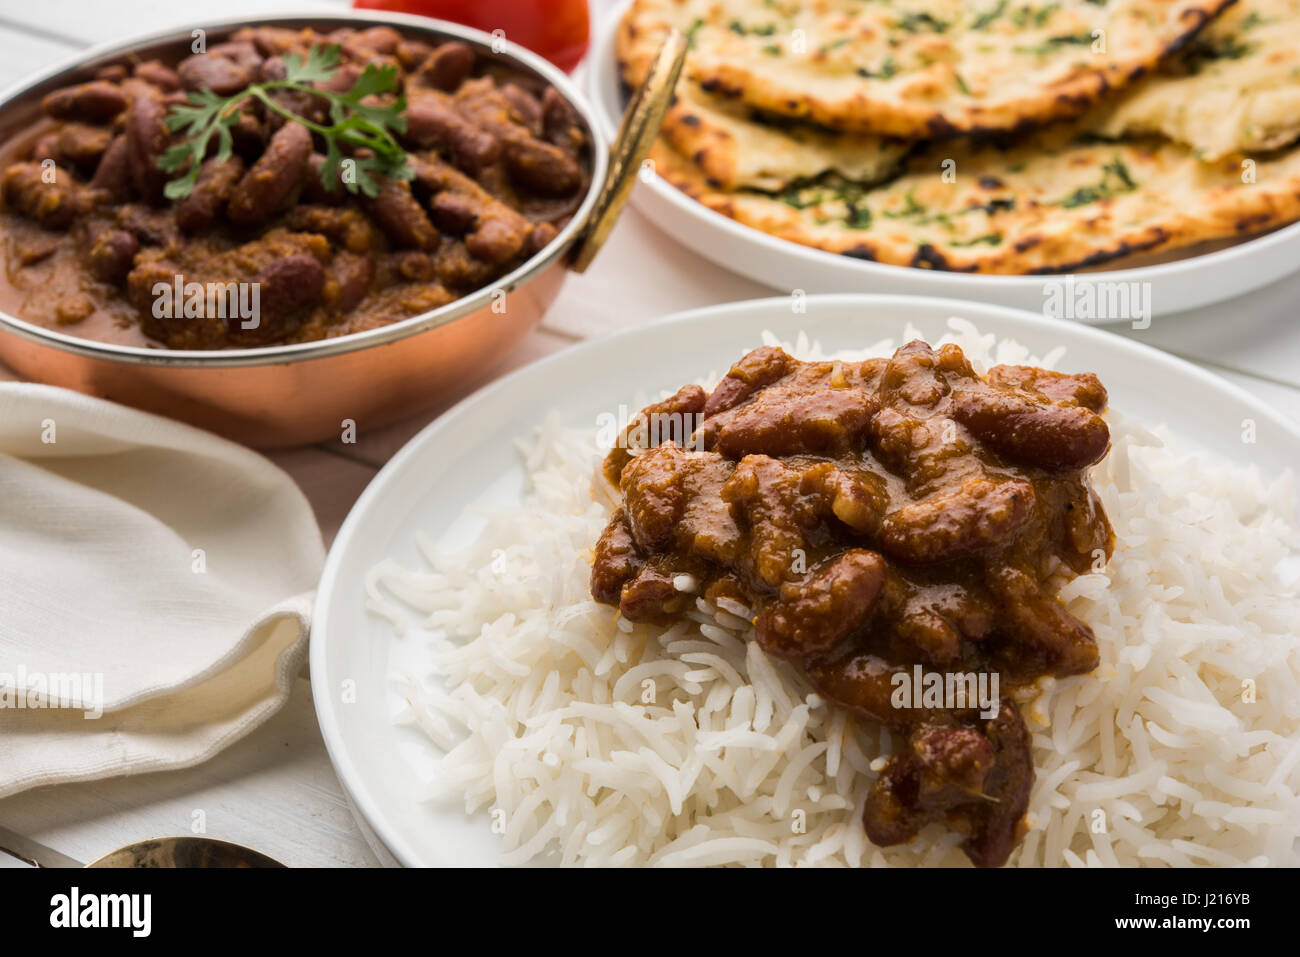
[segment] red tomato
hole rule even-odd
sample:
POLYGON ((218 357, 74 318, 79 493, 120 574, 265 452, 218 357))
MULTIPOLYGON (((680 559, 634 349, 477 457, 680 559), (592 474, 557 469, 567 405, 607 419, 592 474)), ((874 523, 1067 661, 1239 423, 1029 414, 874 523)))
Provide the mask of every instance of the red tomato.
POLYGON ((462 24, 490 33, 501 29, 507 39, 540 54, 564 70, 571 71, 581 60, 586 51, 589 37, 589 20, 586 0, 352 0, 356 8, 417 14, 462 24))

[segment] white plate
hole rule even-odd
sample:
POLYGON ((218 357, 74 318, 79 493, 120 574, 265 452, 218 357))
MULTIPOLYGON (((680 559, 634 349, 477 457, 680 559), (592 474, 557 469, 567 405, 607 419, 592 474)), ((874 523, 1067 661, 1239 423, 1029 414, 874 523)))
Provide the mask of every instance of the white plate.
MULTIPOLYGON (((631 202, 677 240, 711 261, 756 281, 786 291, 801 289, 808 293, 868 292, 957 297, 1043 312, 1046 283, 1060 282, 1061 276, 983 276, 873 263, 819 250, 770 236, 705 208, 656 175, 644 171, 631 202)), ((1300 269, 1300 222, 1263 236, 1208 253, 1161 264, 1084 274, 1092 281, 1149 283, 1153 314, 1166 315, 1222 301, 1263 286, 1300 269)), ((588 87, 601 128, 612 143, 625 103, 618 74, 614 35, 624 6, 606 15, 586 65, 588 87)), ((1119 316, 1090 322, 1123 321, 1133 317, 1119 316)))
POLYGON ((887 337, 898 338, 909 321, 931 340, 945 333, 948 316, 968 317, 984 332, 1017 339, 1038 356, 1061 344, 1067 348, 1061 369, 1098 372, 1109 389, 1113 406, 1151 426, 1162 422, 1204 448, 1241 462, 1247 457, 1269 476, 1300 462, 1300 431, 1253 396, 1186 362, 1112 334, 1001 307, 948 300, 882 296, 839 295, 808 298, 806 314, 794 315, 788 298, 759 300, 692 311, 569 348, 512 374, 468 398, 415 436, 382 470, 358 500, 331 547, 318 593, 311 639, 311 677, 322 734, 337 771, 379 853, 407 865, 492 865, 499 858, 499 839, 490 832, 487 815, 468 818, 456 801, 433 805, 416 800, 417 765, 427 769, 437 749, 418 733, 390 724, 400 703, 387 678, 414 643, 394 636, 390 624, 364 610, 363 578, 385 556, 420 568, 413 533, 418 528, 443 547, 463 545, 478 527, 463 515, 469 504, 518 502, 525 478, 512 441, 529 433, 551 407, 570 425, 596 427, 598 414, 633 402, 636 393, 677 387, 713 370, 720 372, 756 344, 764 328, 790 340, 803 328, 827 349, 858 348, 887 337), (1244 419, 1256 422, 1256 443, 1244 446, 1241 439, 1244 419))

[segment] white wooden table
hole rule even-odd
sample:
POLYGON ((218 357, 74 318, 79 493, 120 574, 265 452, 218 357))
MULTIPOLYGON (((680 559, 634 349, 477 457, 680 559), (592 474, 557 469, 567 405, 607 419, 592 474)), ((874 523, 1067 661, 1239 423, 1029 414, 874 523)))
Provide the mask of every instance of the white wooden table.
MULTIPOLYGON (((204 765, 188 770, 40 789, 0 800, 0 850, 0 866, 24 866, 22 859, 52 866, 83 864, 120 845, 154 836, 189 833, 192 811, 205 810, 209 835, 251 845, 293 866, 377 864, 352 819, 315 724, 309 680, 302 676, 287 706, 257 732, 204 765)), ((482 383, 577 341, 683 309, 784 293, 731 274, 687 251, 635 210, 629 210, 589 273, 570 279, 540 328, 523 341, 482 383)), ((1231 380, 1300 422, 1300 279, 1298 275, 1231 303, 1156 320, 1144 332, 1117 325, 1115 331, 1182 356, 1231 380)), ((345 0, 321 3, 298 0, 194 0, 181 6, 160 0, 57 0, 43 4, 8 4, 0 17, 0 85, 5 85, 89 45, 182 22, 244 14, 344 7, 345 0)), ((385 429, 358 436, 357 444, 330 443, 271 455, 297 481, 313 505, 327 541, 331 540, 355 499, 383 464, 413 435, 452 403, 385 429)), ((598 21, 606 0, 593 0, 598 21)))

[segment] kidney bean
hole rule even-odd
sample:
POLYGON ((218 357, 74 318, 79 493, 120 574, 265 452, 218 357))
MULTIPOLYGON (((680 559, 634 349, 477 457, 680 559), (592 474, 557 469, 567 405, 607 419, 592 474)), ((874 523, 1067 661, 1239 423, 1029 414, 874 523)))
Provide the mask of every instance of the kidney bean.
POLYGON ((116 84, 124 80, 130 75, 130 71, 126 65, 121 63, 115 63, 98 68, 94 74, 95 80, 101 80, 116 84))
POLYGON ((337 93, 345 93, 352 89, 363 72, 361 67, 354 64, 342 64, 332 77, 323 83, 314 84, 316 88, 337 93))
POLYGON ((1033 486, 1027 482, 974 476, 955 486, 943 488, 929 497, 907 504, 887 517, 881 539, 883 548, 893 558, 914 563, 930 563, 954 559, 996 546, 1013 535, 1030 518, 1035 500, 1033 486))
POLYGON ((1109 430, 1104 420, 1090 410, 1082 407, 1035 400, 1014 392, 989 390, 964 392, 953 396, 951 415, 987 445, 1014 463, 1058 471, 1085 468, 1099 460, 1109 448, 1109 430))
POLYGON ((500 87, 501 94, 510 105, 515 115, 515 120, 535 135, 541 135, 543 127, 543 105, 530 93, 515 83, 506 83, 500 87))
POLYGON ((472 175, 497 159, 502 146, 493 135, 460 116, 447 100, 424 94, 409 103, 407 115, 408 126, 402 140, 406 145, 422 149, 433 148, 448 154, 453 164, 472 175))
POLYGON ((300 253, 287 256, 268 265, 258 273, 255 280, 259 288, 259 304, 264 320, 276 321, 300 309, 315 304, 321 297, 326 277, 323 266, 311 255, 300 253))
POLYGON ((220 96, 228 96, 248 86, 251 81, 251 74, 246 68, 233 60, 209 52, 192 56, 178 63, 177 73, 184 88, 191 91, 210 90, 220 96))
POLYGON ((163 189, 168 176, 156 164, 166 147, 169 135, 164 122, 166 109, 150 86, 150 94, 137 90, 127 110, 125 131, 127 147, 127 162, 132 184, 140 197, 155 205, 161 205, 164 201, 163 189))
POLYGON ((358 59, 366 59, 369 53, 392 54, 397 51, 402 41, 400 34, 391 27, 377 26, 362 30, 352 35, 343 45, 344 52, 358 59))
POLYGON ((370 257, 341 251, 335 256, 332 266, 333 275, 338 287, 338 296, 334 306, 336 312, 345 313, 355 308, 369 292, 374 276, 374 263, 370 257))
POLYGON ((127 99, 121 87, 113 83, 97 80, 53 92, 43 99, 42 108, 46 114, 56 119, 101 123, 112 119, 127 107, 127 99))
POLYGON ((756 641, 769 653, 786 658, 800 658, 828 652, 864 621, 880 594, 886 576, 886 564, 878 554, 864 549, 850 549, 819 567, 803 583, 783 583, 776 599, 763 609, 756 624, 756 641))
POLYGON ((144 245, 167 247, 177 240, 179 235, 171 211, 152 208, 134 203, 128 203, 118 207, 115 217, 117 224, 123 229, 131 233, 144 245))
POLYGON ((405 71, 409 72, 418 64, 425 60, 433 52, 433 46, 420 40, 409 40, 404 38, 395 52, 405 71))
POLYGON ((1052 399, 1073 403, 1098 413, 1105 411, 1108 401, 1107 391, 1094 373, 1068 374, 1029 366, 1011 365, 997 365, 988 370, 988 379, 991 383, 1029 391, 1036 391, 1052 399))
POLYGON ((578 157, 588 141, 577 113, 565 97, 552 87, 547 87, 542 97, 542 108, 543 112, 542 131, 544 138, 572 156, 578 157))
POLYGON ((104 191, 110 203, 122 203, 128 196, 129 185, 128 152, 127 139, 124 134, 118 134, 110 142, 103 154, 89 183, 91 189, 104 191))
POLYGON ((522 248, 528 232, 526 221, 521 223, 520 218, 506 217, 484 217, 475 230, 466 237, 466 246, 475 257, 490 263, 499 265, 509 262, 517 256, 522 248))
POLYGON ((138 78, 150 83, 165 92, 172 92, 180 89, 181 81, 177 73, 157 60, 151 60, 139 64, 135 67, 133 75, 138 78))
POLYGON ((94 169, 111 141, 113 135, 105 128, 76 123, 69 123, 60 130, 57 139, 57 150, 59 157, 68 163, 84 171, 94 169))
POLYGON ((339 205, 349 196, 337 172, 335 176, 335 188, 331 190, 327 188, 321 177, 321 170, 326 161, 326 157, 319 153, 312 153, 307 159, 307 169, 303 179, 301 198, 303 202, 314 204, 339 205))
POLYGON ((402 181, 388 180, 380 189, 378 195, 366 202, 368 211, 391 241, 400 247, 407 247, 431 251, 439 244, 439 236, 428 216, 412 194, 408 185, 402 181))
POLYGON ((237 156, 232 156, 227 160, 219 163, 215 158, 205 161, 200 170, 199 178, 192 192, 174 206, 176 221, 182 231, 193 233, 207 229, 218 217, 244 171, 243 161, 237 156))
POLYGON ((262 64, 259 71, 259 76, 263 82, 271 82, 284 80, 288 74, 283 58, 277 55, 267 58, 262 64))
POLYGON ((448 191, 442 191, 433 196, 429 205, 434 222, 442 232, 453 235, 462 235, 470 230, 475 224, 477 217, 476 207, 464 196, 448 191))
POLYGON ((475 58, 473 51, 467 44, 459 41, 449 41, 435 48, 422 65, 418 74, 423 83, 435 89, 450 92, 455 91, 469 75, 473 67, 475 58))
POLYGON ((47 181, 46 167, 39 163, 18 163, 6 168, 3 180, 3 193, 6 203, 12 208, 48 228, 62 228, 68 226, 81 210, 77 186, 69 174, 56 168, 52 183, 47 181))
POLYGON ((246 107, 240 114, 239 118, 231 129, 233 151, 251 163, 262 154, 266 144, 266 126, 256 114, 246 107))
POLYGON ((291 28, 269 27, 245 27, 231 35, 231 43, 240 43, 251 44, 255 50, 263 56, 268 57, 294 51, 302 46, 301 34, 291 28))
POLYGON ((133 234, 124 230, 116 229, 102 229, 95 235, 88 251, 88 260, 91 272, 98 278, 106 282, 117 284, 122 282, 133 266, 134 258, 139 249, 139 242, 133 234))
POLYGON ((260 70, 264 57, 252 42, 233 40, 209 48, 207 53, 235 62, 240 66, 250 75, 256 75, 260 70))
POLYGON ((529 138, 520 137, 508 142, 504 148, 506 163, 513 177, 526 187, 545 195, 562 196, 571 194, 582 185, 582 171, 571 156, 552 144, 529 138))
POLYGON ((394 179, 390 179, 380 187, 380 193, 366 203, 370 214, 390 240, 401 246, 431 251, 438 247, 438 233, 421 206, 411 194, 411 187, 394 179))
POLYGON ((524 250, 525 255, 531 257, 547 246, 558 234, 556 227, 551 222, 541 222, 534 225, 525 243, 524 250))
POLYGON ((38 162, 47 159, 58 161, 60 157, 59 142, 59 132, 55 131, 42 136, 34 143, 29 156, 31 160, 38 162))
POLYGON ((273 215, 283 204, 295 186, 301 181, 312 146, 311 133, 299 123, 286 123, 272 137, 265 152, 237 183, 227 203, 227 216, 231 221, 241 225, 252 225, 263 221, 273 215))

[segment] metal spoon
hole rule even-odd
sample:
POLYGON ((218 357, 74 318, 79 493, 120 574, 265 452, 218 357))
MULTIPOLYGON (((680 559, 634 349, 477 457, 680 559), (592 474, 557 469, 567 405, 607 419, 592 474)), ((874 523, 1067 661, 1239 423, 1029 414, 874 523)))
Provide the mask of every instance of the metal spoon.
POLYGON ((197 837, 167 837, 133 843, 113 851, 88 864, 87 868, 285 868, 284 864, 248 847, 229 842, 197 837))

